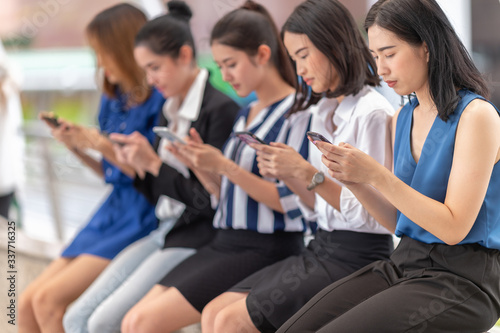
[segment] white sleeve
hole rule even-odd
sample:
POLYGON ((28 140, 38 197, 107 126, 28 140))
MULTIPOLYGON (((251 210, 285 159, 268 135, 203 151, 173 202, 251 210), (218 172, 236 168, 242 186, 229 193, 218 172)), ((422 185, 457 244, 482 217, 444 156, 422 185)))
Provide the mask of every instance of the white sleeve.
MULTIPOLYGON (((374 158, 377 162, 390 168, 391 155, 390 140, 390 132, 388 129, 391 117, 383 110, 377 110, 372 112, 366 117, 358 118, 358 131, 357 142, 351 144, 374 158)), ((358 228, 366 224, 373 226, 377 225, 376 221, 366 210, 350 190, 345 187, 342 187, 340 198, 340 212, 344 221, 348 222, 352 228, 358 228)))

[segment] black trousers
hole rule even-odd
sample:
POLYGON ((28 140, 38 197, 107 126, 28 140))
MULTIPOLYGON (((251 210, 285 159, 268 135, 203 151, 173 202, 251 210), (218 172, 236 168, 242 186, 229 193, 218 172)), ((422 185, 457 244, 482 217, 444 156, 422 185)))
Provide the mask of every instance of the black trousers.
POLYGON ((485 248, 477 244, 448 246, 443 244, 425 244, 404 236, 389 261, 378 261, 325 288, 312 299, 280 328, 278 332, 364 333, 381 332, 388 333, 395 332, 461 332, 485 332, 495 324, 500 315, 500 251, 485 248))
POLYGON ((0 196, 0 216, 1 216, 7 219, 8 217, 9 208, 11 204, 14 194, 15 193, 11 193, 3 196, 0 196))

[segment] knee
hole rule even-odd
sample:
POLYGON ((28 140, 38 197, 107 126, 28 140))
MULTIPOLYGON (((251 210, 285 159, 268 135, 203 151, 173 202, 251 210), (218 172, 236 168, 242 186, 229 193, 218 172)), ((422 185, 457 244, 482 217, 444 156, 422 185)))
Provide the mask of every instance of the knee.
POLYGON ((105 313, 98 308, 90 317, 87 322, 88 328, 88 333, 98 333, 113 332, 120 331, 120 321, 117 322, 113 320, 115 318, 112 316, 108 314, 110 313, 105 313))
POLYGON ((234 331, 238 326, 237 332, 248 332, 244 328, 244 324, 239 316, 239 314, 234 312, 227 308, 224 308, 217 312, 214 317, 213 324, 213 332, 216 333, 226 332, 230 328, 234 331))
POLYGON ((32 305, 33 311, 36 317, 44 317, 51 316, 59 310, 63 313, 63 309, 61 309, 55 300, 54 293, 49 290, 45 289, 41 289, 34 294, 32 300, 32 305))
POLYGON ((202 330, 204 332, 213 332, 215 319, 220 310, 221 310, 214 301, 207 303, 202 312, 201 320, 202 330))
POLYGON ((68 333, 72 333, 84 331, 84 329, 86 326, 86 317, 82 313, 81 309, 77 305, 77 303, 75 303, 66 311, 63 317, 63 323, 64 331, 68 333))
POLYGON ((147 314, 138 309, 133 309, 127 313, 122 322, 121 329, 121 333, 133 333, 148 332, 153 329, 148 326, 149 322, 147 316, 147 314))
POLYGON ((22 293, 20 296, 17 307, 17 310, 19 314, 19 318, 21 321, 24 320, 30 320, 30 319, 33 315, 33 294, 29 293, 22 293))

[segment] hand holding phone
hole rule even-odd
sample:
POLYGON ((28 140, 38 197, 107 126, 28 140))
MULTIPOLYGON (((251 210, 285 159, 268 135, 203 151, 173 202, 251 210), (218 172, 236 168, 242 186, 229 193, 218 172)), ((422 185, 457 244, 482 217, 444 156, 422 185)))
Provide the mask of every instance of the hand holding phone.
POLYGON ((326 142, 331 144, 331 142, 322 135, 316 132, 310 131, 309 130, 306 134, 313 142, 318 141, 326 142))
POLYGON ((42 113, 41 115, 41 119, 48 123, 51 126, 56 128, 60 126, 61 124, 58 119, 58 116, 54 115, 51 113, 42 113))
POLYGON ((159 136, 163 138, 165 138, 173 143, 176 142, 183 144, 186 144, 186 142, 180 138, 170 130, 166 127, 162 126, 157 126, 153 127, 153 132, 157 134, 159 136))
POLYGON ((254 134, 250 132, 246 132, 244 131, 242 132, 236 132, 235 134, 239 139, 247 144, 263 144, 267 145, 267 143, 261 139, 259 138, 254 134))
POLYGON ((117 141, 109 138, 110 133, 109 133, 105 131, 101 131, 101 135, 102 135, 108 139, 112 144, 115 144, 121 147, 125 146, 126 144, 127 143, 117 141))

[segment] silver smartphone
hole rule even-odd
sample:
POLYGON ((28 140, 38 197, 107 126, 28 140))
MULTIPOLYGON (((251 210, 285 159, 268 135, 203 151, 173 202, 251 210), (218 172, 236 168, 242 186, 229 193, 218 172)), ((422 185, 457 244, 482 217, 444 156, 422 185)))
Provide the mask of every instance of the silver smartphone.
POLYGON ((186 142, 180 138, 170 130, 166 127, 162 126, 156 126, 154 127, 153 128, 153 132, 157 134, 159 136, 168 140, 172 142, 178 142, 182 144, 186 144, 186 142))

